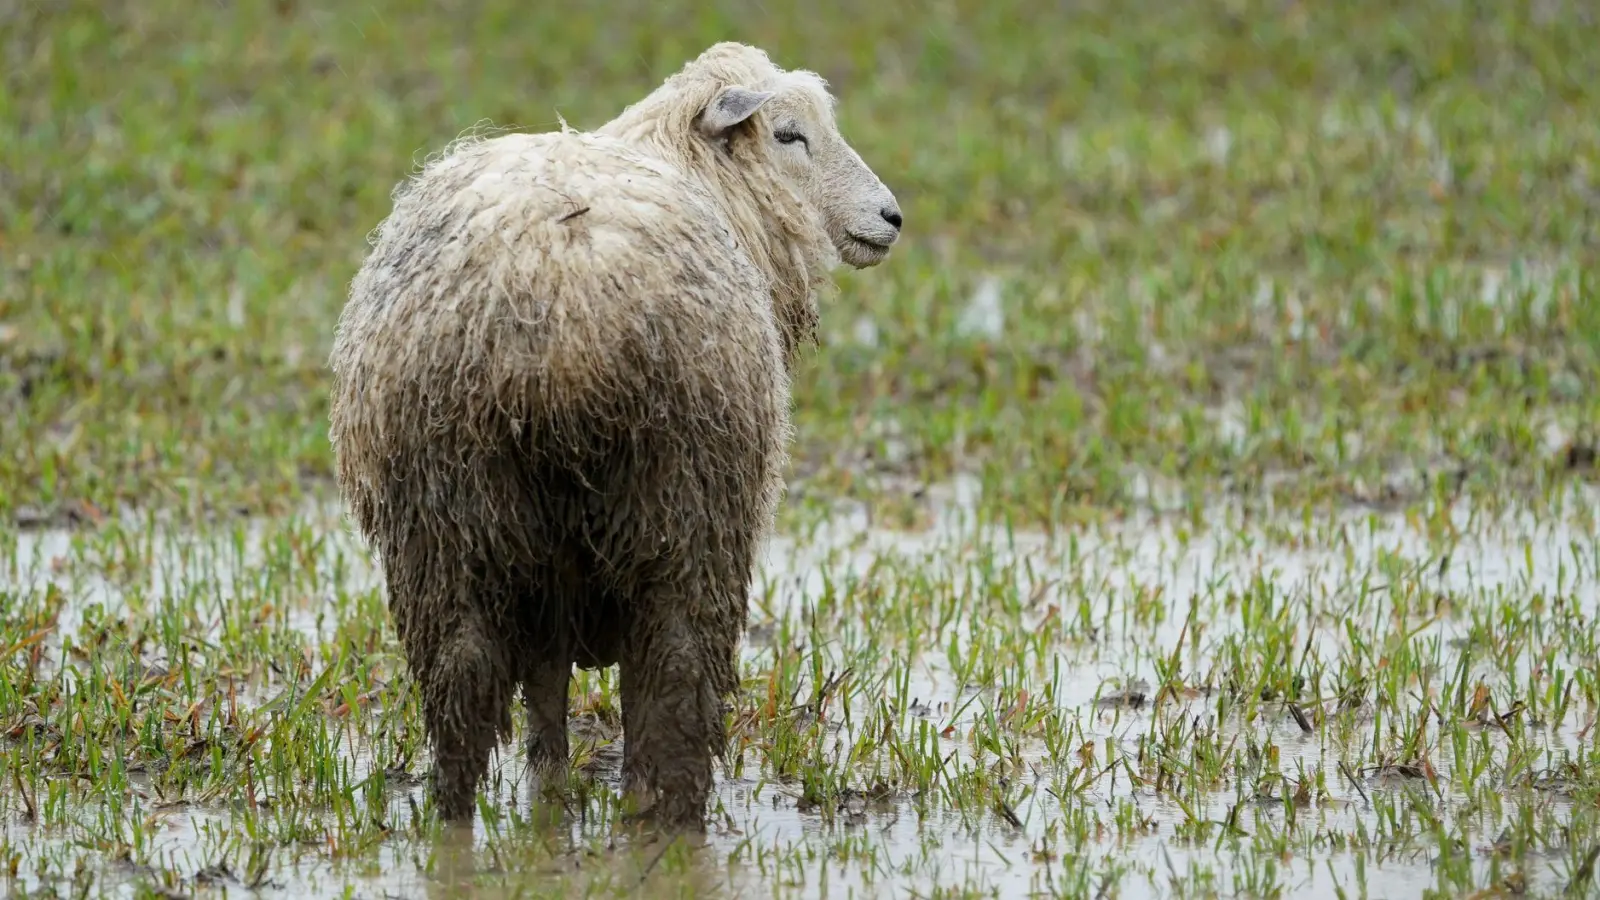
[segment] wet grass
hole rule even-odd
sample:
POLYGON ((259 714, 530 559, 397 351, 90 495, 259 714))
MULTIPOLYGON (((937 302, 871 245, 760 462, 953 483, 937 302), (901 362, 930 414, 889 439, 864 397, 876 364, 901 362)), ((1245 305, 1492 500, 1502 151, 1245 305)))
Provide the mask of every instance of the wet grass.
POLYGON ((583 673, 574 683, 574 765, 562 810, 527 795, 514 747, 501 754, 473 836, 443 832, 424 797, 420 720, 370 568, 327 508, 196 535, 134 518, 87 533, 51 532, 4 547, 9 594, 0 725, 8 789, 0 798, 9 887, 25 896, 123 884, 180 894, 221 886, 285 896, 488 892, 612 896, 647 890, 692 896, 920 890, 921 895, 1201 896, 1553 894, 1588 891, 1600 829, 1595 742, 1600 492, 1562 492, 1491 518, 1463 503, 1418 506, 1408 515, 1273 516, 1269 527, 1237 507, 1217 507, 1204 534, 1173 513, 1049 536, 988 522, 935 491, 928 529, 897 533, 870 528, 866 505, 839 511, 820 530, 779 538, 764 569, 746 649, 746 685, 728 713, 733 740, 705 844, 663 843, 617 818, 618 704, 614 672, 583 673))
POLYGON ((611 2, 583 11, 531 3, 105 4, 29 0, 0 6, 0 780, 0 879, 12 895, 240 893, 319 894, 843 894, 1138 896, 1592 895, 1599 835, 1596 493, 1600 369, 1600 54, 1594 12, 1583 2, 1477 3, 949 3, 828 6, 611 2), (908 236, 884 267, 841 277, 823 307, 823 343, 797 378, 794 487, 755 608, 709 847, 653 843, 616 824, 616 673, 584 673, 574 686, 576 770, 561 828, 523 793, 509 747, 471 839, 441 832, 417 782, 427 769, 415 699, 365 557, 330 510, 325 358, 344 291, 395 184, 420 158, 482 119, 534 129, 597 125, 715 39, 742 38, 834 82, 845 133, 902 200, 908 236))

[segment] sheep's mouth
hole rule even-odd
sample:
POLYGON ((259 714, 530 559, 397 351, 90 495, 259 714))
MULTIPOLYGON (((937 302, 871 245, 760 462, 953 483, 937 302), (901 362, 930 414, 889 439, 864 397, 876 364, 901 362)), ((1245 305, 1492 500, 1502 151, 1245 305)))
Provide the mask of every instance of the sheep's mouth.
POLYGON ((849 262, 858 267, 870 266, 882 261, 889 253, 892 247, 893 241, 886 243, 862 237, 852 233, 847 233, 841 255, 849 262))

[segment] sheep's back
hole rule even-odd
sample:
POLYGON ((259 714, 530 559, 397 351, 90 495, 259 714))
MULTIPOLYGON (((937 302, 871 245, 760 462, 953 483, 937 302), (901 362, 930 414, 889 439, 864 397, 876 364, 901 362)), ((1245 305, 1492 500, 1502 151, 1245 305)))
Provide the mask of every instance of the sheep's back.
POLYGON ((353 286, 334 347, 333 439, 344 442, 342 467, 348 482, 379 477, 397 457, 419 455, 462 462, 515 451, 579 465, 649 431, 715 459, 740 447, 762 447, 775 456, 783 432, 787 385, 779 332, 762 275, 734 242, 705 186, 613 139, 569 132, 510 136, 467 144, 430 166, 400 191, 353 286))

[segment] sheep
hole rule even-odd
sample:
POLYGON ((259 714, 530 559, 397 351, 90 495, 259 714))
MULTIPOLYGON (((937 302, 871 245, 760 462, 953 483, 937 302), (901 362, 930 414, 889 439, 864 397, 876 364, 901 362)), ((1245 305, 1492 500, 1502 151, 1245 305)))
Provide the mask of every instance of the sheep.
POLYGON ((491 754, 511 733, 510 702, 520 685, 526 719, 528 769, 542 789, 559 790, 568 775, 568 685, 573 669, 619 665, 624 743, 622 776, 637 817, 702 832, 714 757, 726 758, 724 700, 737 690, 738 654, 757 554, 774 523, 792 436, 790 380, 802 350, 816 343, 817 299, 840 263, 862 270, 884 262, 900 235, 903 217, 895 197, 838 132, 829 85, 813 71, 780 69, 761 48, 716 43, 599 129, 465 137, 395 187, 391 212, 376 229, 334 331, 329 430, 339 491, 355 529, 374 553, 408 669, 417 684, 432 763, 428 794, 445 822, 470 822, 491 754))

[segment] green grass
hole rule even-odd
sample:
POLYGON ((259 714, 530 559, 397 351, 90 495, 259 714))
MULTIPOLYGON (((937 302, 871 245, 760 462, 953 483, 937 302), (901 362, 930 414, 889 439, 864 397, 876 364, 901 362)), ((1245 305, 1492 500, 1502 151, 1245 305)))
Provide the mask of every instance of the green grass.
POLYGON ((1058 519, 1076 505, 1123 504, 1130 465, 1198 484, 1259 483, 1267 472, 1292 473, 1282 490, 1313 497, 1346 495, 1395 465, 1462 474, 1497 491, 1506 473, 1543 480, 1542 427, 1595 421, 1600 305, 1593 302, 1600 162, 1600 56, 1586 36, 1581 4, 1549 2, 1550 21, 1497 4, 1249 4, 953 3, 925 10, 889 3, 805 13, 778 5, 610 3, 590 11, 486 1, 443 12, 428 4, 30 4, 6 12, 0 160, 0 408, 9 423, 0 462, 0 512, 42 514, 134 504, 271 510, 328 474, 325 359, 342 296, 394 186, 421 157, 481 120, 529 128, 598 125, 714 39, 743 38, 835 82, 846 134, 903 200, 909 232, 890 266, 844 275, 825 312, 826 345, 799 379, 800 469, 827 490, 861 489, 859 475, 886 467, 923 481, 963 469, 981 473, 995 500, 1037 520, 1058 519), (986 276, 998 277, 1006 318, 1000 338, 965 337, 955 328, 967 300, 986 276), (862 431, 863 421, 897 421, 907 446, 892 464, 862 431), (1242 439, 1230 442, 1203 409, 1229 399, 1248 412, 1242 439), (1485 273, 1533 272, 1522 290, 1511 276, 1496 310, 1478 302, 1485 273), (881 346, 856 347, 848 338, 863 315, 874 321, 881 346))
POLYGON ((1583 2, 1254 2, 753 4, 612 1, 584 11, 537 3, 24 3, 0 4, 0 772, 0 879, 14 896, 134 885, 145 897, 207 889, 415 894, 613 892, 979 895, 1000 885, 1068 896, 1557 893, 1595 891, 1597 650, 1596 429, 1600 416, 1600 18, 1583 2), (732 772, 719 772, 718 823, 706 848, 646 844, 613 827, 615 672, 586 673, 573 688, 582 726, 569 829, 539 827, 508 763, 473 844, 441 833, 415 781, 427 768, 415 698, 366 561, 331 513, 326 358, 343 295, 395 186, 421 159, 482 120, 531 129, 597 126, 713 41, 731 37, 831 79, 846 136, 899 196, 908 230, 894 257, 823 299, 823 345, 797 374, 795 469, 770 587, 756 602, 732 772), (880 534, 850 551, 828 536, 849 514, 932 541, 920 556, 880 534), (976 487, 971 527, 930 529, 952 481, 976 487), (1002 313, 995 333, 962 326, 989 305, 1002 313))
POLYGON ((933 528, 897 535, 843 524, 779 539, 756 599, 743 690, 729 715, 734 765, 720 774, 708 846, 649 842, 618 821, 615 673, 584 673, 574 682, 574 769, 564 827, 550 828, 519 780, 515 748, 501 756, 473 839, 441 831, 418 782, 426 767, 419 717, 371 572, 330 509, 195 535, 137 519, 0 547, 0 565, 22 589, 9 597, 0 682, 5 862, 20 896, 124 884, 188 892, 216 882, 290 896, 481 888, 519 895, 621 896, 641 887, 690 897, 883 888, 970 897, 1025 888, 1063 896, 1141 896, 1152 887, 1186 897, 1346 892, 1454 896, 1521 883, 1540 896, 1587 888, 1586 862, 1600 840, 1594 723, 1600 700, 1594 608, 1600 577, 1599 494, 1551 494, 1521 521, 1471 519, 1472 509, 1429 504, 1410 517, 1357 512, 1261 525, 1219 507, 1206 534, 1176 516, 1082 529, 1055 539, 965 517, 966 506, 929 505, 933 528))

